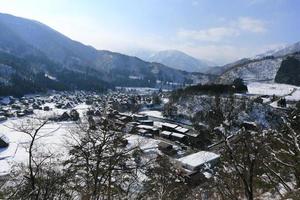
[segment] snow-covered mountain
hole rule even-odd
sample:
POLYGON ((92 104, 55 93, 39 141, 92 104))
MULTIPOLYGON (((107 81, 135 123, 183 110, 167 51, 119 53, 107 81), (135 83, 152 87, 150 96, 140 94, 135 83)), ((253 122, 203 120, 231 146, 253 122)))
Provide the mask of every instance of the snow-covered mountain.
POLYGON ((300 51, 300 42, 298 42, 291 45, 282 45, 276 48, 269 50, 268 51, 261 54, 256 55, 253 59, 260 59, 269 56, 275 56, 273 57, 284 56, 290 54, 292 54, 300 51))
POLYGON ((228 83, 232 82, 235 78, 241 78, 247 82, 255 81, 274 82, 276 75, 278 71, 281 66, 282 61, 286 59, 289 56, 293 56, 300 51, 300 42, 295 43, 289 46, 264 53, 254 57, 255 58, 248 58, 239 60, 233 63, 228 64, 222 67, 223 71, 217 80, 217 82, 222 83, 228 83))
POLYGON ((291 45, 276 51, 276 53, 275 51, 272 55, 276 57, 277 56, 282 56, 295 53, 296 52, 300 52, 300 42, 296 42, 298 43, 295 43, 291 45))
MULTIPOLYGON (((156 86, 158 82, 161 83, 171 82, 180 84, 187 83, 193 83, 196 79, 198 83, 211 78, 206 75, 190 73, 172 68, 159 63, 155 63, 147 62, 136 57, 126 55, 105 50, 99 50, 71 39, 48 26, 37 21, 22 18, 7 14, 0 13, 0 64, 7 65, 16 70, 15 74, 29 81, 34 79, 28 76, 24 77, 24 71, 35 76, 37 74, 46 74, 57 78, 57 82, 64 84, 67 78, 74 79, 69 73, 75 73, 81 78, 83 83, 87 80, 91 80, 90 76, 96 77, 95 84, 118 86, 156 86), (68 70, 68 73, 62 73, 62 70, 68 70), (58 77, 64 75, 64 81, 58 77), (28 62, 27 66, 20 63, 28 62), (55 70, 52 66, 56 65, 55 70)), ((8 76, 7 79, 12 79, 8 76)), ((8 80, 1 80, 4 82, 8 80)))
POLYGON ((135 55, 140 58, 147 61, 152 62, 156 62, 161 63, 172 68, 190 72, 205 72, 209 67, 210 66, 214 65, 213 63, 208 61, 202 60, 200 60, 189 55, 183 52, 176 50, 166 50, 162 51, 151 53, 147 52, 137 53, 135 55))

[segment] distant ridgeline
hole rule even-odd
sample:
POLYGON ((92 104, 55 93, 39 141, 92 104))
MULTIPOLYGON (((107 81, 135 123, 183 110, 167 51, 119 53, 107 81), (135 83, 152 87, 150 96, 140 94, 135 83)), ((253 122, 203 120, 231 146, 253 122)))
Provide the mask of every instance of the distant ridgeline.
POLYGON ((296 55, 295 53, 294 56, 290 56, 283 60, 279 69, 277 73, 275 78, 275 82, 279 83, 290 84, 300 86, 300 55, 299 51, 296 55))
POLYGON ((19 58, 7 53, 0 52, 0 96, 12 95, 17 96, 21 96, 25 94, 39 92, 43 92, 49 90, 56 90, 60 91, 65 90, 84 90, 103 91, 110 87, 107 83, 94 76, 92 72, 83 73, 75 71, 71 71, 67 69, 62 67, 58 64, 53 62, 46 58, 41 56, 28 56, 25 58, 19 58))
POLYGON ((216 95, 227 94, 240 93, 244 93, 248 91, 247 87, 244 83, 242 79, 235 79, 232 84, 224 85, 226 84, 213 84, 201 85, 201 84, 184 88, 185 89, 180 89, 173 92, 172 95, 173 99, 179 98, 179 97, 187 95, 194 95, 205 94, 216 95))

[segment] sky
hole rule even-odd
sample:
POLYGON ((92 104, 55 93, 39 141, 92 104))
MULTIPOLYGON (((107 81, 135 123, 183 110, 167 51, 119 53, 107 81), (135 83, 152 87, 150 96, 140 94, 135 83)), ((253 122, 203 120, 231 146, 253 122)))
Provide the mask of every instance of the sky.
POLYGON ((74 40, 93 46, 98 49, 104 49, 133 55, 139 53, 174 49, 182 51, 197 58, 211 61, 218 64, 224 64, 245 57, 250 57, 269 50, 300 41, 300 1, 296 0, 0 0, 0 12, 37 20, 53 28, 74 40))

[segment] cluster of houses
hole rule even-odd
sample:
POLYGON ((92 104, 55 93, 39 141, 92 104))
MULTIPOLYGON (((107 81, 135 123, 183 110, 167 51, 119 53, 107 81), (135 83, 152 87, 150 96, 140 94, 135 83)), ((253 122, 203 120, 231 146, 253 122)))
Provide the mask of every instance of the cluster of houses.
MULTIPOLYGON (((211 166, 215 164, 219 158, 219 155, 212 152, 202 151, 191 153, 186 153, 188 152, 192 152, 189 147, 189 141, 194 139, 198 134, 181 124, 168 122, 163 119, 160 121, 156 121, 146 115, 138 114, 134 114, 127 112, 120 112, 114 109, 113 109, 115 101, 111 100, 99 110, 96 106, 91 108, 87 112, 88 120, 90 128, 96 128, 96 124, 103 123, 104 118, 107 117, 114 122, 114 127, 116 131, 128 134, 133 134, 149 138, 154 138, 160 141, 157 146, 161 153, 169 156, 173 159, 184 169, 187 176, 195 180, 199 180, 200 169, 204 169, 204 166, 211 165, 211 166), (186 152, 180 155, 178 150, 186 152)), ((120 99, 120 104, 124 101, 120 99)), ((127 142, 123 143, 127 145, 127 142)))
MULTIPOLYGON (((61 115, 50 118, 54 121, 66 121, 70 120, 75 121, 79 120, 80 116, 75 107, 80 104, 84 104, 88 105, 88 109, 84 113, 87 117, 88 126, 92 129, 96 129, 97 124, 103 124, 106 119, 113 121, 115 131, 120 133, 133 134, 149 138, 154 138, 159 141, 157 148, 163 153, 173 158, 191 175, 198 171, 200 167, 207 163, 213 163, 219 158, 214 153, 202 151, 182 157, 184 154, 178 154, 178 147, 183 151, 187 152, 189 149, 190 141, 198 137, 198 133, 186 126, 175 122, 171 122, 164 119, 158 121, 144 114, 133 114, 132 109, 136 106, 151 108, 155 107, 151 95, 134 95, 126 93, 116 92, 112 92, 108 94, 98 95, 94 93, 79 92, 65 92, 57 93, 47 96, 27 96, 20 98, 7 97, 4 99, 0 99, 0 121, 4 121, 11 117, 21 117, 32 114, 36 110, 50 111, 53 108, 66 110, 61 115)), ((5 138, 0 137, 0 147, 5 147, 9 144, 5 138)), ((125 141, 121 144, 126 146, 129 141, 125 141)))

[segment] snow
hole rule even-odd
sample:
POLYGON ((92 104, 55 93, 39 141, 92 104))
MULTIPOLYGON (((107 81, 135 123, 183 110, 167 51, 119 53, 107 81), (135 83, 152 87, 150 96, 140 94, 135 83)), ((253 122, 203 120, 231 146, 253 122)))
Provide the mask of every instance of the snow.
POLYGON ((1 99, 0 102, 1 103, 6 104, 6 105, 10 103, 10 101, 9 97, 5 97, 1 98, 0 99, 1 99))
POLYGON ((237 78, 242 78, 245 82, 264 81, 270 82, 274 82, 275 77, 282 61, 282 58, 276 58, 274 59, 265 59, 257 61, 252 61, 248 63, 243 64, 240 66, 236 66, 231 68, 221 75, 219 79, 221 83, 232 83, 233 80, 237 78))
POLYGON ((299 101, 300 99, 300 87, 299 87, 292 85, 285 84, 269 83, 252 82, 247 85, 248 89, 248 94, 266 95, 270 95, 283 96, 289 101, 299 101))
POLYGON ((164 118, 161 111, 149 110, 145 111, 143 111, 138 114, 141 114, 146 115, 152 117, 159 118, 163 119, 161 118, 164 118))
POLYGON ((174 137, 182 139, 183 138, 187 136, 184 135, 179 133, 173 132, 172 132, 171 136, 174 137))
POLYGON ((127 148, 132 149, 130 148, 134 148, 138 146, 143 150, 152 149, 157 149, 160 142, 159 140, 151 139, 153 138, 148 138, 136 135, 128 135, 128 137, 126 138, 128 141, 128 143, 127 148))
POLYGON ((185 133, 189 131, 189 129, 181 127, 177 127, 175 130, 181 133, 185 133))
POLYGON ((292 91, 293 93, 294 88, 299 89, 298 87, 291 85, 284 84, 268 83, 252 82, 247 85, 248 89, 248 93, 251 94, 268 95, 272 95, 274 94, 278 96, 282 96, 290 94, 292 91))
POLYGON ((168 123, 166 122, 162 124, 163 126, 174 129, 179 126, 176 124, 168 123))
POLYGON ((286 99, 286 100, 291 101, 299 101, 300 99, 300 89, 298 88, 291 96, 287 96, 286 99))
POLYGON ((195 153, 181 158, 177 160, 184 166, 182 167, 184 167, 190 170, 194 170, 206 163, 213 161, 219 158, 219 155, 212 152, 202 151, 195 153))
MULTIPOLYGON (((26 124, 26 121, 32 117, 47 117, 52 116, 55 114, 61 114, 68 110, 62 109, 57 109, 51 104, 46 104, 43 106, 48 106, 54 110, 48 111, 34 110, 35 115, 22 118, 12 118, 4 122, 0 123, 0 133, 7 137, 10 142, 8 148, 0 148, 0 176, 9 173, 8 169, 12 165, 19 162, 26 163, 28 158, 28 146, 30 141, 30 137, 24 133, 16 131, 17 127, 21 124, 26 124)), ((71 131, 75 126, 75 122, 48 122, 39 132, 39 137, 42 136, 40 139, 36 140, 35 146, 39 149, 39 152, 50 152, 56 155, 61 154, 67 156, 68 149, 66 143, 70 140, 71 136, 71 131)), ((75 108, 79 113, 82 116, 84 112, 90 107, 85 104, 81 104, 75 107, 75 108)))
POLYGON ((10 165, 7 160, 0 160, 0 167, 1 165, 0 170, 0 177, 5 175, 9 174, 11 169, 10 165))
POLYGON ((53 80, 57 80, 57 78, 48 74, 45 74, 45 77, 50 79, 53 80))
POLYGON ((172 133, 173 132, 166 131, 162 131, 160 135, 162 136, 169 137, 172 133))

